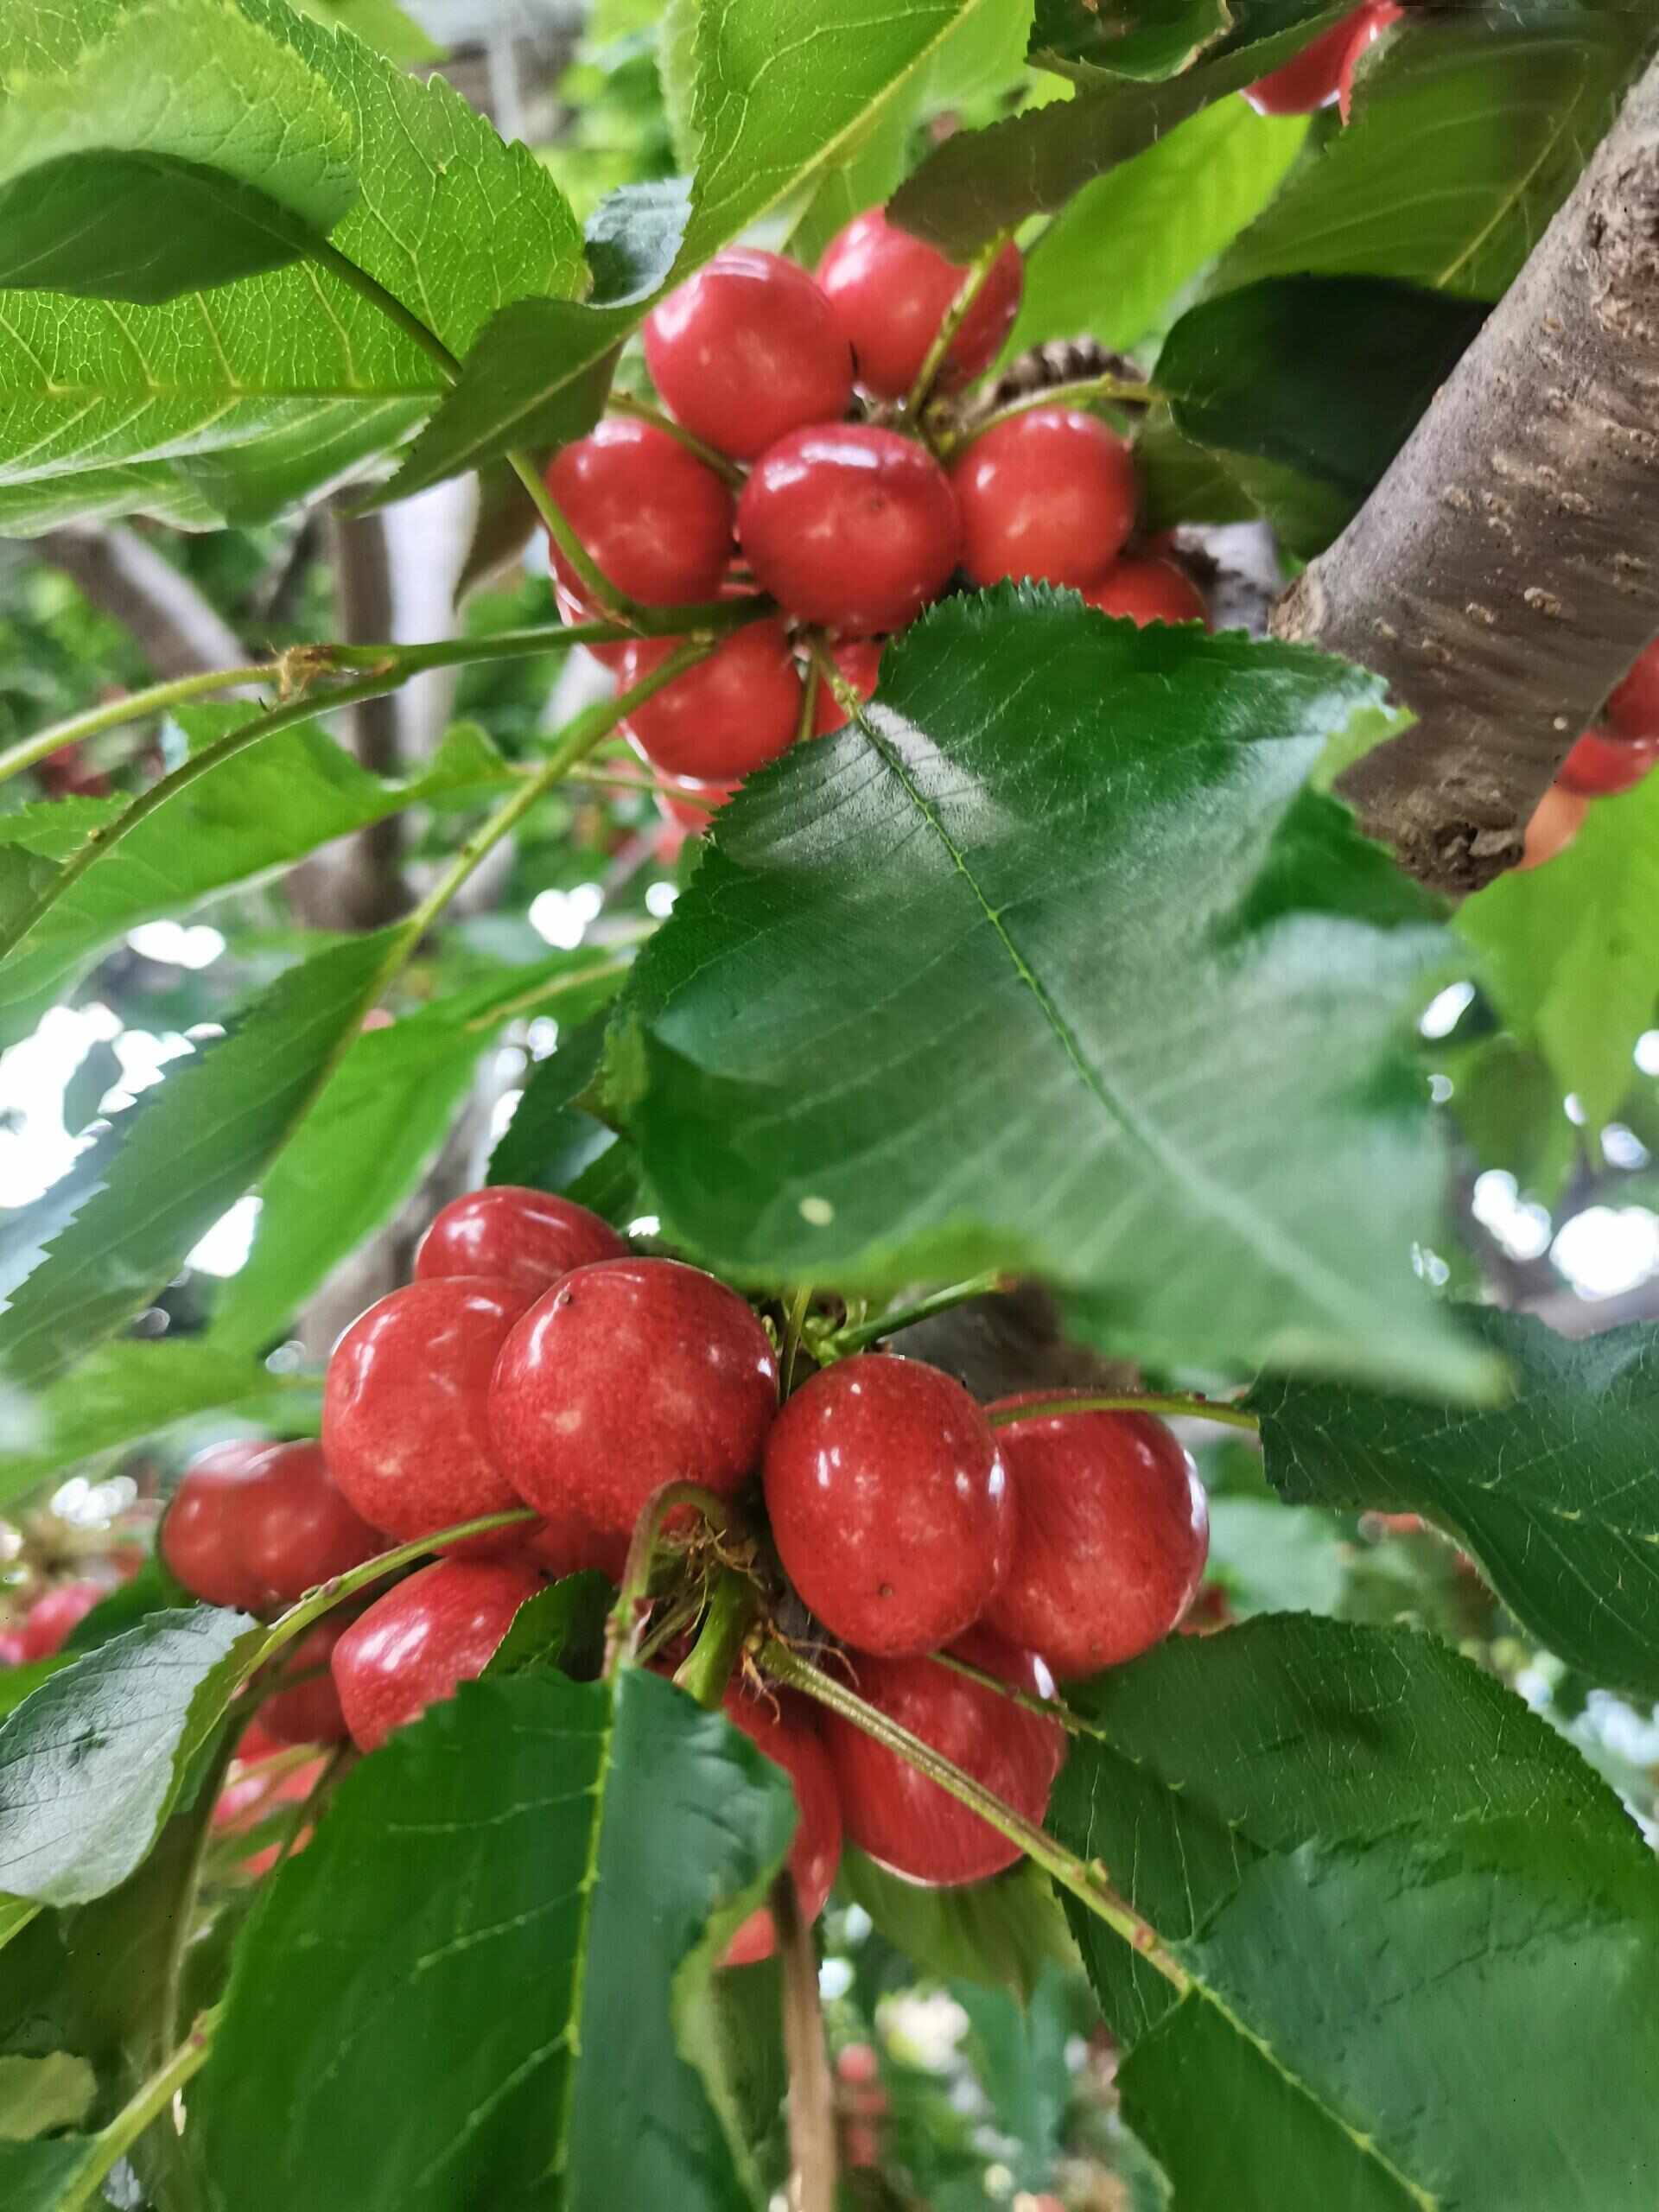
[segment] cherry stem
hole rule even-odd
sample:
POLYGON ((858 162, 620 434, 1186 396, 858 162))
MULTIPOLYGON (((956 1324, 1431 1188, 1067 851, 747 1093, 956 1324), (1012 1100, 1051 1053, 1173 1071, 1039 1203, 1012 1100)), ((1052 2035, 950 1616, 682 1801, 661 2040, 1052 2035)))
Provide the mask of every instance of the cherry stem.
POLYGON ((733 1671, 758 1609, 758 1593, 751 1581, 729 1569, 724 1569, 715 1581, 701 1631, 693 1649, 674 1676, 675 1683, 707 1710, 717 1709, 724 1698, 733 1671))
POLYGON ((102 2201, 102 2183, 124 2154, 168 2107, 173 2099, 205 2062, 225 2008, 222 2002, 199 2014, 188 2036, 92 2141, 87 2158, 54 2202, 56 2212, 75 2212, 102 2201))
POLYGON ((1243 1406, 1210 1400, 1199 1395, 1163 1394, 1093 1394, 1083 1392, 1034 1399, 1031 1402, 987 1409, 987 1418, 994 1428, 1021 1421, 1092 1412, 1136 1412, 1171 1418, 1191 1418, 1258 1433, 1260 1417, 1243 1406))
POLYGON ((979 1297, 993 1294, 1007 1287, 1007 1278, 999 1272, 990 1271, 940 1289, 903 1306, 891 1307, 883 1313, 859 1324, 837 1330, 823 1340, 821 1349, 827 1358, 842 1357, 882 1338, 979 1297))
POLYGON ((795 1371, 802 1343, 804 1332, 814 1294, 812 1286, 800 1287, 791 1294, 787 1305, 785 1330, 779 1357, 779 1401, 786 1400, 793 1389, 795 1371))
POLYGON ((677 423, 663 410, 634 394, 613 391, 607 399, 607 410, 646 423, 665 432, 734 488, 741 487, 747 480, 746 474, 736 463, 677 423))
POLYGON ((969 266, 924 357, 901 411, 902 421, 918 423, 945 361, 950 347, 989 276, 997 257, 1007 243, 1009 233, 1001 231, 987 243, 969 266))
POLYGON ((1058 1697, 1047 1700, 1025 1691, 944 1649, 929 1655, 933 1662, 972 1681, 1041 1718, 1057 1722, 1070 1734, 1102 1740, 1101 1732, 1071 1709, 1058 1697))
POLYGON ((1020 397, 989 412, 969 426, 943 433, 938 440, 942 452, 954 454, 963 451, 993 428, 1039 407, 1086 407, 1100 401, 1130 407, 1150 406, 1166 396, 1147 382, 1104 373, 1096 377, 1051 386, 1020 397))
POLYGON ((639 1605, 648 1597, 655 1558, 668 1516, 680 1506, 690 1505, 718 1532, 724 1533, 732 1524, 726 1503, 703 1486, 685 1480, 664 1484, 652 1495, 634 1525, 618 1596, 607 1621, 604 1678, 612 1681, 620 1665, 631 1662, 634 1656, 630 1650, 639 1605))
POLYGON ((515 449, 505 456, 529 496, 550 536, 581 582, 585 595, 599 610, 610 613, 632 629, 638 605, 605 575, 582 542, 554 497, 545 479, 531 457, 515 449))
POLYGON ((782 1970, 782 2024, 788 2081, 788 2129, 792 2173, 789 2200, 792 2212, 836 2212, 837 2176, 834 2093, 823 2028, 817 1961, 810 1929, 801 1912, 792 1876, 786 1864, 772 1885, 769 1904, 782 1970))
POLYGON ((1190 1975, 1164 1946, 1154 1928, 1114 1890, 1100 1864, 1083 1861, 920 1738, 775 1638, 764 1647, 759 1660, 764 1672, 802 1691, 867 1733, 970 1809, 1010 1840, 1112 1929, 1128 1945, 1183 1993, 1192 1986, 1190 1975))
POLYGON ((530 1508, 520 1508, 480 1517, 413 1540, 358 1565, 306 1593, 269 1628, 264 1643, 245 1668, 244 1681, 335 1606, 404 1567, 470 1536, 534 1522, 538 1516, 530 1508))
POLYGON ((152 685, 55 723, 0 752, 0 781, 23 770, 64 747, 107 730, 224 690, 239 688, 269 680, 275 671, 275 664, 263 663, 205 672, 152 685))

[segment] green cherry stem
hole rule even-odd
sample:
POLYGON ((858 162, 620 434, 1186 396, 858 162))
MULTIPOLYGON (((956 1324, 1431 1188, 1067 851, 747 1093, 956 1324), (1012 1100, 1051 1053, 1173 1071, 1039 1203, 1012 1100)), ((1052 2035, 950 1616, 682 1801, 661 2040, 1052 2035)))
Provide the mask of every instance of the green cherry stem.
POLYGON ((925 353, 901 411, 901 420, 912 424, 918 422, 944 365, 950 348, 989 276, 995 261, 1007 242, 1009 232, 1001 232, 987 243, 969 266, 925 353))
POLYGON ((271 1624, 263 1643, 243 1671, 245 1679, 336 1606, 398 1570, 465 1538, 535 1521, 538 1517, 530 1508, 521 1508, 476 1518, 405 1543, 363 1562, 309 1591, 271 1624))
POLYGON ((941 453, 953 456, 961 453, 989 430, 1027 412, 1043 407, 1086 407, 1100 402, 1124 407, 1147 407, 1166 397, 1149 383, 1110 374, 1103 374, 1026 393, 979 418, 965 428, 942 431, 938 440, 941 453))
POLYGON ((0 780, 4 780, 60 749, 85 739, 220 691, 270 682, 276 671, 273 663, 259 663, 200 673, 152 685, 58 722, 0 751, 0 780))
POLYGON ((794 1386, 794 1376, 814 1294, 812 1286, 801 1286, 789 1295, 786 1309, 785 1330, 779 1357, 779 1400, 787 1400, 794 1386))
POLYGON ((999 1272, 990 1271, 938 1290, 903 1306, 891 1307, 883 1313, 854 1325, 844 1326, 824 1338, 820 1348, 827 1359, 845 1357, 898 1332, 979 1297, 992 1294, 1007 1287, 1007 1278, 999 1272))
POLYGON ((702 1626, 692 1650, 675 1675, 675 1683, 707 1710, 719 1707, 758 1607, 758 1592, 747 1578, 724 1568, 715 1583, 702 1626))
POLYGON ((635 1523, 617 1597, 607 1622, 604 1678, 612 1681, 621 1664, 631 1663, 635 1656, 631 1649, 639 1607, 648 1596, 655 1560, 668 1517, 680 1506, 692 1506, 717 1533, 724 1533, 732 1524, 727 1503, 705 1487, 686 1480, 667 1484, 652 1494, 635 1523))
POLYGON ((1243 1407, 1194 1395, 1077 1392, 1042 1398, 1026 1403, 986 1410, 993 1428, 1026 1421, 1091 1412, 1138 1412, 1169 1418, 1188 1418, 1259 1433, 1260 1417, 1243 1407))
POLYGON ((102 2202, 102 2183, 125 2153, 166 2110, 175 2096, 200 2068, 211 2050, 213 2036, 223 2018, 223 2002, 199 2014, 188 2036, 90 2143, 86 2159, 55 2201, 54 2212, 74 2212, 102 2202))
POLYGON ((741 467, 674 420, 665 411, 634 394, 613 391, 606 400, 607 411, 644 422, 659 429, 675 440, 734 489, 741 487, 747 479, 741 467))

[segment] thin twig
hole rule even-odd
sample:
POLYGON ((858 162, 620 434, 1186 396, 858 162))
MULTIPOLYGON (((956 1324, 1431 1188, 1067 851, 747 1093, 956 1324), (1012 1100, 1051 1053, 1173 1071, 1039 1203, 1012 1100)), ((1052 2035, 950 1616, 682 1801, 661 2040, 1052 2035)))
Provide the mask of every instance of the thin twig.
POLYGON ((772 1884, 769 1903, 782 1969, 782 2024, 789 2082, 788 2120, 791 2168, 789 2197, 791 2212, 835 2212, 837 2173, 834 2092, 823 2030, 817 1959, 811 1932, 800 1910, 792 1876, 786 1865, 772 1884))

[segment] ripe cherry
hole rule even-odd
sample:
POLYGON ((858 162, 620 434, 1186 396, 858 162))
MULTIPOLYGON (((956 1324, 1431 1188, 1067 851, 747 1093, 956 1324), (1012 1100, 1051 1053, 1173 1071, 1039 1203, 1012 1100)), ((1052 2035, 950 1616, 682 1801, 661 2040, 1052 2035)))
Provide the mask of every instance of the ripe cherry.
POLYGON ((1100 582, 1118 554, 1134 523, 1137 501, 1136 474, 1128 447, 1094 416, 1077 410, 1042 406, 1010 417, 976 439, 951 474, 963 524, 963 563, 975 582, 986 587, 1005 578, 1026 578, 1085 588, 1100 582))
MULTIPOLYGON (((924 241, 891 225, 879 207, 859 215, 833 238, 819 262, 817 276, 854 350, 858 379, 867 389, 889 398, 903 398, 912 389, 931 346, 969 272, 924 241)), ((948 349, 936 389, 950 391, 977 376, 997 353, 1019 311, 1024 270, 1019 250, 1010 243, 999 253, 948 349)))
MULTIPOLYGON (((1029 1821, 1040 1823, 1065 1752, 1060 1727, 930 1658, 874 1659, 854 1654, 851 1660, 857 1694, 959 1767, 1029 1821)), ((1020 1849, 949 1793, 850 1722, 827 1713, 820 1725, 838 1783, 846 1836, 896 1872, 928 1885, 951 1885, 984 1880, 1018 1859, 1020 1849)), ((954 1654, 1033 1697, 1052 1694, 1051 1681, 1040 1660, 978 1628, 952 1648, 954 1654)))
POLYGON ((851 348, 830 301, 805 269, 772 252, 741 247, 725 250, 654 309, 644 325, 644 351, 652 377, 665 405, 685 428, 721 452, 749 461, 791 429, 842 415, 852 396, 851 348))
POLYGON ((1609 727, 1599 726, 1587 730, 1575 744, 1557 772, 1557 785, 1567 791, 1588 798, 1612 796, 1629 791, 1643 781, 1659 760, 1659 735, 1645 740, 1619 736, 1609 727))
POLYGON ((1583 823, 1589 804, 1587 798, 1557 784, 1553 784, 1539 802, 1525 830, 1522 856, 1515 865, 1515 872, 1528 872, 1552 860, 1573 842, 1583 823))
MULTIPOLYGON (((831 656, 837 671, 863 701, 869 699, 875 690, 883 647, 881 641, 869 639, 849 639, 833 646, 831 656)), ((821 680, 817 690, 814 717, 814 735, 828 734, 845 726, 849 717, 829 683, 821 680)))
POLYGON ((106 1585, 88 1579, 59 1584, 35 1601, 24 1617, 17 1632, 23 1662, 39 1661, 57 1654, 86 1615, 109 1592, 106 1585))
POLYGON ((435 1216, 416 1253, 412 1272, 416 1280, 458 1276, 486 1276, 513 1283, 537 1295, 573 1268, 601 1259, 627 1255, 627 1244, 600 1216, 564 1198, 522 1186, 504 1185, 473 1191, 448 1203, 435 1216))
MULTIPOLYGON (((625 727, 649 762, 668 773, 704 782, 728 783, 738 780, 786 749, 798 732, 804 690, 781 622, 750 622, 723 639, 708 658, 688 669, 628 715, 625 727)), ((678 639, 641 640, 627 648, 619 682, 625 690, 639 682, 678 647, 678 639)))
MULTIPOLYGON (((731 555, 732 495, 721 479, 664 429, 631 419, 612 419, 561 450, 548 470, 548 486, 576 536, 606 578, 620 592, 645 605, 664 605, 711 600, 717 594, 731 555)), ((580 595, 582 585, 556 545, 549 548, 555 576, 571 594, 580 595)))
MULTIPOLYGON (((809 1926, 819 1917, 835 1881, 842 1848, 842 1816, 834 1770, 811 1716, 793 1698, 779 1697, 775 1708, 734 1685, 722 1702, 725 1714, 770 1759, 790 1777, 797 1802, 798 1821, 788 1859, 802 1919, 809 1926)), ((777 1941, 770 1909, 762 1904, 741 1923, 731 1939, 721 1963, 727 1967, 753 1964, 772 1955, 777 1941)))
POLYGON ((1363 56, 1390 25, 1402 19, 1406 10, 1394 0, 1373 0, 1373 4, 1361 10, 1358 19, 1351 19, 1351 35, 1342 58, 1338 81, 1339 116, 1344 126, 1350 121, 1356 72, 1363 56))
POLYGON ((522 1549, 544 1573, 556 1579, 587 1571, 598 1571, 614 1585, 621 1582, 629 1547, 628 1535, 597 1530, 585 1517, 573 1513, 550 1517, 533 1525, 523 1542, 522 1549))
POLYGON ((283 1678, 309 1677, 264 1699, 258 1709, 259 1723, 266 1735, 283 1745, 344 1741, 348 1732, 330 1669, 333 1652, 348 1628, 345 1621, 331 1618, 322 1620, 284 1654, 276 1665, 283 1678))
POLYGON ((756 1465, 776 1408, 777 1363, 770 1339, 746 1302, 709 1274, 668 1259, 604 1262, 574 1272, 524 1314, 502 1348, 489 1394, 489 1427, 496 1457, 525 1501, 550 1517, 575 1512, 606 1533, 628 1533, 651 1496, 667 1482, 683 1478, 730 1496, 756 1465))
POLYGON ((1244 88, 1244 97, 1258 113, 1267 116, 1308 115, 1337 99, 1344 63, 1354 43, 1368 29, 1372 9, 1363 5, 1318 35, 1279 68, 1244 88))
POLYGON ((957 565, 962 529, 950 481, 925 447, 894 432, 871 425, 828 424, 798 430, 770 448, 755 465, 739 503, 736 530, 757 579, 789 612, 804 620, 864 633, 904 627, 944 588, 957 565))
POLYGON ((392 1732, 418 1718, 429 1706, 451 1697, 460 1682, 480 1675, 505 1636, 519 1607, 543 1585, 535 1569, 517 1560, 446 1560, 423 1569, 377 1600, 340 1638, 332 1660, 334 1679, 353 1741, 365 1753, 379 1747, 392 1732))
MULTIPOLYGON (((330 1358, 325 1380, 322 1427, 326 1450, 340 1486, 359 1511, 392 1535, 411 1540, 486 1514, 513 1510, 521 1501, 489 1449, 486 1399, 492 1371, 507 1335, 537 1294, 518 1283, 493 1278, 452 1276, 416 1281, 376 1302, 346 1332, 330 1358)), ((487 1551, 519 1543, 523 1531, 511 1528, 469 1541, 487 1551)))
POLYGON ((1101 580, 1084 591, 1085 601, 1107 614, 1130 619, 1141 627, 1153 620, 1170 624, 1198 620, 1208 626, 1208 610, 1205 599, 1185 573, 1173 563, 1161 558, 1120 558, 1112 563, 1101 580))
POLYGON ((1625 739, 1659 740, 1659 639, 1645 648, 1622 681, 1611 694, 1606 703, 1605 719, 1611 730, 1625 739))
POLYGON ((866 1652, 893 1656, 933 1651, 968 1629, 982 1613, 1007 1569, 1014 1532, 1008 1481, 996 1440, 978 1405, 956 1380, 921 1363, 887 1355, 861 1355, 837 1362, 811 1378, 784 1407, 767 1440, 764 1468, 765 1499, 780 1560, 798 1594, 833 1633, 866 1652))
POLYGON ((241 1494, 239 1544, 241 1559, 264 1592, 265 1607, 279 1606, 387 1548, 378 1528, 359 1516, 332 1478, 321 1446, 313 1441, 275 1445, 261 1460, 252 1485, 241 1494))
MULTIPOLYGON (((1090 1675, 1133 1657, 1160 1641, 1180 1620, 1199 1585, 1208 1550, 1207 1499, 1190 1458, 1166 1424, 1141 1414, 1093 1411, 1058 1414, 1010 1422, 995 1432, 1007 1465, 1014 1504, 1014 1541, 1007 1575, 985 1610, 987 1624, 1013 1643, 1040 1648, 1053 1675, 1062 1681, 1090 1675)), ((996 1412, 1039 1402, 1052 1395, 1038 1392, 999 1401, 996 1412)))
POLYGON ((242 1501, 251 1494, 258 1467, 271 1447, 268 1440, 226 1441, 207 1447, 188 1465, 160 1527, 159 1548, 163 1562, 189 1592, 210 1604, 255 1613, 265 1603, 265 1590, 246 1563, 240 1543, 242 1501))
POLYGON ((666 822, 682 833, 682 836, 706 834, 717 811, 727 803, 739 786, 737 783, 704 782, 693 779, 675 779, 671 784, 658 788, 656 802, 666 822))

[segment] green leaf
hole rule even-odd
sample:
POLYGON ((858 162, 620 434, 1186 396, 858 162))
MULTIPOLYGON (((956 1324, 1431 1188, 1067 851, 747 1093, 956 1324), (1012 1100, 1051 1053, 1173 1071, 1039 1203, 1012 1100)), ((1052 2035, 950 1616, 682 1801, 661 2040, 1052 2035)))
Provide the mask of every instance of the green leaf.
POLYGON ((1479 1412, 1292 1380, 1260 1382, 1250 1400, 1261 1415, 1268 1479, 1287 1501, 1423 1513, 1458 1538, 1516 1617, 1550 1649, 1599 1682, 1659 1694, 1659 1469, 1653 1446, 1659 1408, 1659 1329, 1637 1324, 1573 1343, 1529 1318, 1474 1308, 1469 1325, 1513 1370, 1516 1393, 1510 1404, 1479 1412))
POLYGON ((940 605, 887 649, 875 705, 833 740, 789 753, 734 799, 685 893, 634 969, 614 1058, 620 1094, 664 1220, 702 1255, 749 1283, 818 1281, 870 1291, 1003 1266, 1040 1271, 1089 1300, 1094 1336, 1161 1360, 1294 1362, 1395 1378, 1432 1371, 1455 1392, 1491 1379, 1414 1281, 1410 1240, 1435 1214, 1440 1172, 1423 1136, 1427 1103, 1397 1052, 1430 967, 1446 954, 1423 902, 1333 802, 1299 791, 1325 739, 1378 696, 1369 676, 1302 650, 1107 620, 1065 594, 1007 587, 940 605))
POLYGON ((92 2174, 96 2146, 92 2138, 74 2136, 33 2142, 0 2144, 0 2187, 9 2212, 59 2212, 64 2194, 77 2179, 92 2174))
POLYGON ((240 1944, 222 2029, 191 2101, 207 2170, 245 2212, 305 2204, 317 2212, 410 2212, 461 2205, 672 2206, 678 2212, 751 2206, 749 2179, 696 2073, 674 2047, 670 2024, 707 1978, 716 1948, 782 1860, 793 1814, 787 1783, 736 1731, 650 1674, 630 1668, 614 1686, 573 1683, 550 1669, 467 1685, 345 1778, 311 1847, 286 1868, 240 1944))
POLYGON ((1133 439, 1141 504, 1140 524, 1149 535, 1190 522, 1229 523, 1257 519, 1258 509, 1217 454, 1182 436, 1173 426, 1167 406, 1155 405, 1145 410, 1133 439))
POLYGON ((291 0, 300 13, 350 32, 401 67, 441 62, 445 50, 392 0, 291 0))
POLYGON ((1414 13, 1367 59, 1349 127, 1332 135, 1262 220, 1241 238, 1217 271, 1212 289, 1230 289, 1277 275, 1363 272, 1491 301, 1504 292, 1605 130, 1651 39, 1650 20, 1643 10, 1601 5, 1601 0, 1515 0, 1499 10, 1414 13))
POLYGON ((492 1152, 486 1181, 559 1192, 616 1141, 613 1132, 578 1103, 599 1082, 609 1015, 602 1013, 561 1032, 555 1051, 532 1066, 514 1114, 492 1152))
POLYGON ((1112 349, 1132 346, 1160 326, 1179 295, 1277 192, 1306 135, 1306 119, 1260 118, 1240 99, 1198 112, 1141 154, 1084 187, 1050 224, 1027 256, 1025 294, 1007 349, 1015 354, 1052 339, 1090 334, 1112 349))
MULTIPOLYGON (((1179 73, 1224 36, 1234 19, 1226 0, 1111 0, 1107 7, 1089 0, 1039 0, 1032 41, 1032 60, 1039 66, 1079 76, 1099 70, 1115 76, 1159 79, 1179 73)), ((1323 0, 1310 0, 1310 12, 1323 0)))
POLYGON ((321 1082, 376 998, 399 933, 391 931, 341 944, 289 970, 244 1011, 227 1036, 181 1063, 115 1122, 88 1154, 89 1191, 69 1224, 54 1230, 38 1263, 0 1316, 0 1366, 14 1386, 32 1390, 49 1382, 146 1304, 176 1272, 202 1234, 262 1175, 308 1113, 321 1082))
POLYGON ((1659 781, 1650 779, 1626 795, 1596 802, 1573 847, 1544 871, 1503 877, 1461 906, 1457 925, 1478 952, 1479 978, 1509 1030, 1544 1058, 1565 1093, 1576 1094, 1592 1130, 1612 1118, 1635 1080, 1632 1057, 1638 1039, 1653 1024, 1659 999, 1659 957, 1655 949, 1653 918, 1659 910, 1659 781))
MULTIPOLYGON (((13 73, 0 96, 0 285, 152 304, 283 265, 308 255, 356 200, 351 120, 324 80, 292 50, 220 0, 148 0, 114 16, 98 5, 68 10, 86 29, 87 42, 66 67, 13 73)), ((45 43, 38 0, 23 0, 1 49, 25 53, 45 43)))
POLYGON ((1282 1611, 1326 1614, 1336 1611, 1345 1581, 1345 1548, 1341 1530, 1331 1515, 1311 1509, 1289 1509, 1268 1499, 1247 1497, 1222 1497, 1211 1498, 1209 1573, 1223 1580, 1236 1611, 1242 1614, 1282 1611))
POLYGON ((85 2122, 95 2093, 95 2076, 86 2059, 60 2050, 41 2057, 0 2056, 0 2142, 22 2142, 85 2122))
POLYGON ((1169 332, 1153 378, 1171 400, 1173 425, 1185 437, 1209 449, 1275 524, 1285 544, 1300 557, 1312 557, 1331 542, 1368 496, 1481 325, 1484 311, 1479 305, 1372 278, 1328 277, 1277 279, 1227 293, 1190 309, 1169 332))
POLYGON ((471 1087, 479 1058, 510 1019, 543 1006, 563 1007, 574 994, 576 1011, 613 989, 621 970, 615 960, 595 964, 590 955, 562 955, 492 978, 353 1039, 292 1143, 283 1151, 261 1185, 261 1210, 249 1259, 219 1301, 208 1341, 212 1348, 257 1352, 287 1323, 334 1265, 363 1242, 416 1190, 471 1087))
POLYGON ((268 1631, 239 1613, 196 1607, 156 1614, 58 1673, 9 1715, 0 1728, 0 1883, 11 1896, 59 1905, 85 1903, 117 1887, 143 1861, 178 1796, 187 1772, 264 1643, 268 1631))
POLYGON ((935 1889, 905 1880, 849 1846, 843 1853, 839 1878, 842 1891, 865 1911, 879 1932, 925 1975, 943 1980, 966 1980, 990 1988, 1012 1990, 1022 2002, 1029 2002, 1046 1968, 1055 1963, 1075 1965, 1075 1952, 1051 1885, 1027 1861, 986 1882, 959 1888, 935 1889))
POLYGON ((196 1338, 155 1344, 118 1340, 92 1348, 67 1375, 39 1392, 0 1391, 0 1503, 35 1489, 47 1476, 87 1459, 141 1442, 190 1417, 211 1412, 245 1420, 257 1420, 290 1399, 303 1406, 298 1389, 244 1354, 219 1351, 196 1338))
POLYGON ((602 1654, 605 1626, 616 1594, 604 1575, 593 1570, 565 1576, 525 1601, 518 1609, 507 1632, 484 1670, 486 1677, 514 1675, 536 1668, 559 1667, 568 1673, 596 1671, 596 1662, 602 1654))

